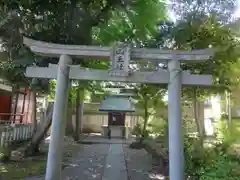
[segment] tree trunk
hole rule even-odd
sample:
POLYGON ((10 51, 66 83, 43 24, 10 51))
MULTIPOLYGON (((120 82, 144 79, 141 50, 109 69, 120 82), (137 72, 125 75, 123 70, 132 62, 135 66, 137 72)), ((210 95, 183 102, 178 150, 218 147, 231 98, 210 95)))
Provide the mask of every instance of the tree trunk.
POLYGON ((66 122, 65 135, 68 136, 73 136, 74 134, 74 132, 72 120, 72 101, 71 88, 71 84, 70 87, 67 93, 69 93, 69 97, 67 105, 66 103, 67 108, 66 106, 67 112, 67 116, 64 117, 67 117, 66 122))
POLYGON ((24 152, 25 155, 31 155, 37 152, 39 152, 39 146, 42 140, 44 139, 45 135, 49 129, 51 125, 52 121, 53 109, 53 103, 51 103, 48 108, 49 109, 47 115, 45 120, 44 118, 44 121, 41 127, 39 127, 35 134, 33 136, 30 142, 25 149, 24 152))
MULTIPOLYGON (((16 113, 18 105, 19 94, 19 90, 18 88, 15 96, 14 112, 14 114, 17 114, 16 113)), ((13 123, 15 123, 16 119, 16 115, 15 115, 14 115, 13 119, 13 123)))
POLYGON ((80 128, 78 129, 80 129, 80 133, 83 133, 83 124, 84 110, 84 101, 82 97, 80 100, 79 115, 79 124, 80 128))
POLYGON ((72 116, 72 103, 70 102, 68 102, 67 114, 66 118, 67 117, 66 123, 65 134, 67 136, 71 136, 73 135, 73 131, 72 116))
POLYGON ((229 93, 228 100, 228 128, 230 128, 232 119, 231 108, 231 96, 229 93))
POLYGON ((197 109, 198 111, 197 102, 196 90, 194 90, 193 103, 193 108, 194 118, 197 129, 197 130, 199 137, 201 133, 200 126, 198 118, 199 116, 198 117, 198 113, 197 109))
POLYGON ((204 119, 201 119, 200 116, 200 104, 197 98, 197 95, 196 90, 194 87, 193 101, 193 105, 194 117, 197 129, 198 135, 200 139, 201 144, 202 144, 205 137, 204 123, 200 121, 204 121, 204 119))
POLYGON ((141 142, 143 141, 146 136, 146 129, 148 121, 149 116, 148 111, 148 102, 147 98, 145 98, 144 107, 144 123, 142 131, 142 135, 141 142))
POLYGON ((226 91, 225 93, 226 99, 226 116, 227 114, 226 120, 226 124, 227 128, 229 128, 231 124, 231 118, 232 120, 231 111, 231 100, 230 93, 226 91))
POLYGON ((82 89, 80 85, 78 85, 76 95, 76 109, 75 126, 75 138, 74 136, 75 141, 79 141, 79 137, 82 132, 82 127, 83 115, 84 103, 83 99, 84 99, 83 95, 82 95, 84 90, 82 89))
POLYGON ((37 108, 37 103, 36 92, 33 91, 32 94, 33 108, 32 117, 33 127, 34 135, 36 133, 37 129, 37 120, 36 116, 37 108))
MULTIPOLYGON (((22 108, 21 114, 24 114, 26 101, 27 93, 26 89, 24 92, 24 93, 23 97, 24 95, 23 99, 22 108)), ((20 122, 22 125, 23 121, 23 116, 21 116, 20 118, 20 122)))
POLYGON ((80 103, 79 105, 80 101, 80 86, 78 85, 76 93, 76 109, 75 124, 75 134, 74 139, 75 141, 79 141, 79 133, 80 135, 79 130, 79 123, 80 125, 79 118, 79 111, 80 103))
POLYGON ((204 114, 204 102, 199 100, 197 102, 198 107, 197 105, 198 109, 197 107, 198 117, 198 118, 201 134, 204 139, 206 134, 205 129, 204 114), (203 116, 201 116, 201 114, 203 111, 203 116))

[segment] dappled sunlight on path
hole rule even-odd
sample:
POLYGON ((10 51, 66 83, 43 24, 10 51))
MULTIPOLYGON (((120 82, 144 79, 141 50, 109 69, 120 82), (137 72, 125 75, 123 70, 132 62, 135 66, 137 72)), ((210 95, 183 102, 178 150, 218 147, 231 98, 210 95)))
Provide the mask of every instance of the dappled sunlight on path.
POLYGON ((128 172, 128 176, 130 180, 164 180, 167 178, 161 173, 163 173, 163 169, 159 166, 158 161, 157 163, 158 160, 152 158, 152 156, 147 153, 144 149, 131 149, 126 145, 124 145, 124 154, 127 168, 128 172))
POLYGON ((104 167, 106 159, 108 153, 109 145, 103 144, 96 144, 92 145, 84 145, 83 149, 78 153, 77 157, 76 157, 72 160, 72 164, 78 165, 74 167, 69 166, 65 168, 62 173, 63 177, 71 179, 71 180, 78 179, 91 180, 89 179, 101 180, 104 167))
MULTIPOLYGON (((62 172, 62 180, 167 180, 161 173, 161 169, 153 158, 143 149, 138 150, 129 148, 129 143, 133 141, 128 141, 119 139, 115 139, 109 140, 102 137, 96 136, 92 136, 87 138, 86 139, 87 143, 79 144, 79 151, 75 157, 73 157, 70 163, 66 164, 66 168, 62 172)), ((42 180, 45 178, 41 177, 42 178, 30 178, 24 180, 42 180)))

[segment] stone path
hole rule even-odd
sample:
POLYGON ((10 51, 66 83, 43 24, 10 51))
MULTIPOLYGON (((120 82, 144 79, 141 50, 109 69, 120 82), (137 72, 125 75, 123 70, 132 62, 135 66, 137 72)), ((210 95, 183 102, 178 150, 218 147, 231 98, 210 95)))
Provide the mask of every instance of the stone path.
POLYGON ((134 140, 129 139, 131 140, 116 139, 113 139, 109 140, 108 138, 104 138, 100 135, 91 135, 83 139, 80 143, 85 144, 129 144, 134 140))
MULTIPOLYGON (((86 139, 87 143, 82 145, 81 149, 77 155, 77 156, 72 159, 72 163, 62 171, 62 180, 155 180, 164 180, 164 177, 157 173, 156 168, 154 165, 154 160, 149 156, 145 150, 135 150, 129 148, 129 141, 117 139, 108 140, 100 138, 101 139, 97 144, 97 137, 91 137, 86 139), (94 143, 90 144, 91 140, 92 139, 94 143)), ((29 178, 24 180, 44 180, 43 176, 38 178, 29 178)))
POLYGON ((123 145, 125 159, 128 176, 129 180, 164 180, 168 179, 166 177, 162 175, 163 170, 164 169, 159 166, 159 162, 157 159, 153 159, 151 155, 147 153, 144 149, 130 149, 128 145, 123 145))
POLYGON ((63 180, 81 180, 79 179, 86 180, 92 180, 92 179, 96 180, 100 180, 102 179, 102 175, 105 167, 106 160, 108 153, 109 149, 109 145, 103 144, 96 144, 92 145, 84 145, 83 149, 78 153, 77 157, 73 158, 72 165, 69 166, 64 169, 62 174, 63 180))

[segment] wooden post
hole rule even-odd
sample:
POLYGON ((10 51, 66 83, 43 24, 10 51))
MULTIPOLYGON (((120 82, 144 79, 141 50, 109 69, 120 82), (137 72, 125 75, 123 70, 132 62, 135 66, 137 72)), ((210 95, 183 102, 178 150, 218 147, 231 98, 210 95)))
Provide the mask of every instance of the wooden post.
POLYGON ((27 126, 28 130, 28 139, 31 138, 31 124, 28 124, 28 128, 27 126))
POLYGON ((23 139, 23 128, 22 123, 19 128, 20 128, 20 141, 24 140, 23 139))
POLYGON ((8 128, 9 137, 8 140, 8 144, 11 144, 13 140, 13 129, 11 128, 12 127, 8 128))
POLYGON ((13 141, 15 142, 17 139, 17 135, 16 126, 13 126, 13 141))
POLYGON ((23 139, 26 140, 27 138, 27 130, 26 132, 27 128, 26 130, 26 125, 24 125, 23 128, 23 139))
POLYGON ((5 133, 4 147, 6 147, 7 148, 9 144, 9 132, 7 130, 5 133))
POLYGON ((6 132, 2 132, 1 135, 1 147, 4 147, 5 144, 6 132))

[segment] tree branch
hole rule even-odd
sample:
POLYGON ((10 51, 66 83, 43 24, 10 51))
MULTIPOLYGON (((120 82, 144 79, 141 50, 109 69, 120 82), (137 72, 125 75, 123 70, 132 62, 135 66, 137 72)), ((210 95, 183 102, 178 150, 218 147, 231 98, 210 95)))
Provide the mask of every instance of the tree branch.
POLYGON ((107 0, 106 4, 94 17, 93 15, 92 22, 92 26, 96 26, 100 24, 101 23, 108 21, 110 18, 110 14, 109 16, 110 11, 114 9, 119 6, 120 7, 124 7, 126 6, 126 2, 121 0, 107 0))
POLYGON ((18 17, 17 12, 16 10, 12 11, 11 11, 7 13, 6 17, 1 20, 0 23, 0 28, 1 28, 6 24, 8 23, 13 19, 17 17, 18 17))
POLYGON ((96 26, 101 23, 105 21, 107 20, 105 19, 109 19, 109 13, 112 8, 112 5, 114 1, 110 1, 112 0, 108 1, 107 2, 107 3, 100 11, 96 16, 93 16, 92 21, 92 26, 96 26))

